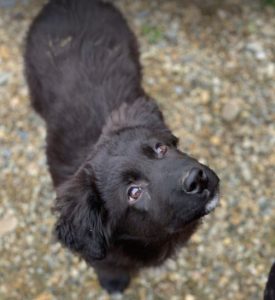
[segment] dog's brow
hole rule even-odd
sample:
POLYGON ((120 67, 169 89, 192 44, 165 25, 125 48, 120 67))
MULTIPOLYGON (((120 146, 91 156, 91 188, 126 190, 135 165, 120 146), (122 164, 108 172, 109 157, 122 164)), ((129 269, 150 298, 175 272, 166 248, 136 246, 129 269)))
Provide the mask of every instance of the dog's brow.
POLYGON ((156 154, 152 147, 151 146, 147 144, 143 144, 141 147, 141 150, 142 154, 146 156, 147 158, 154 159, 156 158, 156 154))
POLYGON ((138 180, 140 180, 142 177, 141 173, 138 171, 134 169, 130 170, 128 170, 123 172, 122 174, 122 178, 124 182, 132 182, 138 180))

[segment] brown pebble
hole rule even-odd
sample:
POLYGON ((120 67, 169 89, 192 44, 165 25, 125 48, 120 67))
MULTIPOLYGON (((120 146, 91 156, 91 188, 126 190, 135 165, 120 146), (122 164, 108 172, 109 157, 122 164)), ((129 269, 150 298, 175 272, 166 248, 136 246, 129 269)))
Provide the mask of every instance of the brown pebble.
POLYGON ((0 219, 0 236, 2 236, 12 231, 16 228, 18 222, 16 218, 14 216, 10 215, 7 215, 0 219))
POLYGON ((222 117, 225 121, 230 122, 236 119, 240 112, 240 106, 238 102, 233 100, 230 100, 223 106, 222 111, 222 117))

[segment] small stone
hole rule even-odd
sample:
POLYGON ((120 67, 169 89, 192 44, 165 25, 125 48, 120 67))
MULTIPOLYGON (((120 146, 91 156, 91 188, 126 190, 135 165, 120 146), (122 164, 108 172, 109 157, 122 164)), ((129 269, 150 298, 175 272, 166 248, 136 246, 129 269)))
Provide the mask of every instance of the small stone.
POLYGON ((0 236, 2 236, 12 231, 16 228, 18 222, 16 218, 15 217, 11 215, 6 215, 8 216, 3 216, 5 217, 0 220, 0 236))
POLYGON ((266 53, 264 51, 260 51, 255 54, 255 55, 258 60, 265 60, 267 57, 266 53))
POLYGON ((195 233, 192 237, 192 241, 195 243, 201 243, 202 241, 202 237, 197 233, 195 233))
POLYGON ((221 85, 221 80, 219 78, 215 77, 214 77, 212 81, 213 85, 213 91, 214 95, 218 95, 220 93, 221 85))
POLYGON ((72 277, 76 277, 75 278, 79 276, 79 273, 77 269, 73 268, 70 273, 72 277))
POLYGON ((201 101, 204 105, 205 104, 209 103, 210 98, 210 94, 208 90, 203 90, 200 95, 201 101))
POLYGON ((213 85, 216 86, 220 86, 221 85, 221 81, 218 77, 214 77, 212 81, 213 81, 213 85))
POLYGON ((225 121, 230 122, 236 119, 240 112, 240 106, 238 102, 233 100, 228 102, 223 106, 222 111, 222 117, 225 121))
POLYGON ((0 58, 5 59, 3 60, 8 60, 10 57, 10 53, 8 47, 4 46, 1 46, 0 49, 0 58))
POLYGON ((169 274, 168 275, 169 280, 171 280, 173 282, 181 281, 182 277, 180 274, 173 272, 172 272, 169 274))
POLYGON ((273 77, 275 74, 275 64, 273 63, 269 63, 266 68, 266 74, 269 78, 273 78, 273 77))
POLYGON ((221 144, 221 140, 219 136, 212 136, 210 139, 211 144, 212 144, 216 146, 217 146, 221 144))
POLYGON ((177 95, 182 95, 184 90, 183 87, 179 86, 175 86, 175 88, 174 89, 177 95))
POLYGON ((53 296, 47 292, 45 292, 40 294, 34 299, 37 300, 52 300, 53 298, 53 296))
POLYGON ((228 237, 223 240, 224 245, 226 245, 226 246, 231 244, 232 242, 232 240, 228 237))
POLYGON ((193 295, 189 294, 185 296, 185 300, 195 300, 196 299, 193 295))
POLYGON ((227 18, 227 14, 225 10, 223 10, 219 9, 217 12, 218 17, 223 20, 227 18))
POLYGON ((169 260, 167 263, 168 268, 173 271, 176 271, 177 269, 177 265, 175 261, 173 260, 169 260))
POLYGON ((5 85, 8 81, 11 75, 10 73, 2 72, 0 74, 0 86, 1 86, 5 85))
POLYGON ((255 57, 259 60, 263 60, 267 58, 266 52, 265 52, 263 47, 260 43, 256 42, 251 42, 246 45, 246 49, 255 55, 255 57))
POLYGON ((219 280, 219 285, 221 286, 225 286, 228 282, 228 277, 224 276, 222 276, 219 280))
POLYGON ((250 181, 252 178, 252 174, 250 168, 247 164, 243 163, 241 166, 241 171, 244 179, 248 182, 250 182, 250 181))
POLYGON ((34 244, 33 243, 34 239, 33 235, 29 235, 25 238, 28 245, 34 244))
POLYGON ((28 170, 29 174, 32 176, 37 176, 39 172, 39 169, 35 163, 30 163, 28 170))
POLYGON ((171 43, 173 44, 177 44, 177 32, 173 31, 174 30, 170 30, 166 32, 165 35, 166 39, 171 43))

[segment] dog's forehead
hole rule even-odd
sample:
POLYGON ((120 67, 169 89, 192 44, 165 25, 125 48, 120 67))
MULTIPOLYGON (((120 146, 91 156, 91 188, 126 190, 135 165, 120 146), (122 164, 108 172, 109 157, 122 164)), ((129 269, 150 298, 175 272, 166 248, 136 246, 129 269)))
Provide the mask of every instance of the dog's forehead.
POLYGON ((130 151, 134 151, 138 147, 145 143, 149 143, 149 142, 152 138, 152 136, 148 130, 144 129, 131 129, 133 130, 128 130, 119 132, 110 139, 108 145, 106 145, 106 148, 110 151, 117 152, 122 151, 122 150, 127 152, 130 151))
POLYGON ((161 132, 159 131, 151 130, 148 128, 141 127, 137 128, 128 128, 125 130, 118 131, 109 141, 112 146, 117 146, 122 147, 129 148, 129 146, 135 147, 139 145, 150 144, 150 145, 154 142, 162 142, 171 144, 175 144, 177 143, 177 139, 176 137, 172 135, 170 131, 165 131, 161 132))

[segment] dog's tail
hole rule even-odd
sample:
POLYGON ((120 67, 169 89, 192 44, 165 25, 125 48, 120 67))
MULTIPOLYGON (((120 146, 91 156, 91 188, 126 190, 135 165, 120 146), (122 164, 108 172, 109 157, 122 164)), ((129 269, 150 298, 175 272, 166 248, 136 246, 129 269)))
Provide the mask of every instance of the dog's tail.
POLYGON ((268 279, 265 290, 264 295, 264 300, 275 300, 275 262, 274 262, 270 271, 268 279))

